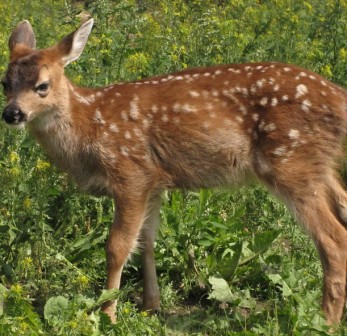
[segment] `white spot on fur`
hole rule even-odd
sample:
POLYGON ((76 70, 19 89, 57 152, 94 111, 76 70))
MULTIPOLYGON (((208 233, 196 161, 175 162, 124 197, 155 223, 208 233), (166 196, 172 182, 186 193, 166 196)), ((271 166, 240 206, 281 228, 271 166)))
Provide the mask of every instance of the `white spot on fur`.
POLYGON ((163 114, 161 118, 162 121, 164 122, 168 122, 169 118, 168 118, 167 114, 163 114))
POLYGON ((129 157, 129 151, 127 147, 126 146, 122 146, 121 149, 121 154, 127 157, 128 155, 129 157))
POLYGON ((257 85, 256 84, 252 84, 250 89, 251 93, 256 93, 257 89, 257 85))
POLYGON ((245 106, 244 105, 240 105, 239 110, 244 116, 246 116, 248 111, 247 110, 245 106))
POLYGON ((257 114, 253 114, 252 117, 252 118, 256 123, 259 119, 259 115, 257 114))
POLYGON ((197 112, 197 109, 194 107, 188 104, 184 104, 182 107, 182 112, 188 113, 192 113, 197 112))
POLYGON ((100 110, 98 109, 96 109, 94 117, 94 120, 95 122, 100 124, 103 125, 105 124, 105 120, 103 118, 100 110))
POLYGON ((242 73, 241 72, 241 70, 232 68, 228 68, 228 71, 231 72, 238 74, 242 73))
POLYGON ((179 103, 175 103, 172 108, 174 112, 180 112, 181 108, 181 104, 179 103))
POLYGON ((223 73, 222 72, 221 70, 216 70, 215 73, 215 75, 219 75, 223 73))
POLYGON ((158 111, 159 110, 157 105, 153 105, 151 108, 151 110, 155 115, 158 111))
POLYGON ((308 100, 304 100, 301 105, 301 107, 305 112, 309 112, 310 111, 310 107, 312 106, 311 102, 308 100))
POLYGON ((297 140, 299 138, 300 132, 296 129, 290 129, 290 131, 288 133, 289 138, 293 140, 297 140))
POLYGON ((273 152, 274 155, 279 156, 284 156, 286 154, 287 150, 286 146, 282 145, 282 146, 277 147, 273 152))
POLYGON ((273 107, 277 106, 278 102, 278 100, 275 96, 274 98, 272 98, 271 102, 271 106, 273 106, 273 107))
POLYGON ((129 131, 125 131, 125 135, 124 133, 125 137, 125 139, 130 140, 132 137, 130 132, 129 131))
POLYGON ((265 79, 260 79, 262 80, 258 80, 256 83, 256 84, 258 88, 262 88, 265 82, 265 79))
POLYGON ((283 95, 282 98, 283 101, 288 101, 289 98, 288 95, 283 95))
POLYGON ((308 90, 307 86, 303 84, 299 84, 296 88, 296 93, 295 98, 298 98, 306 94, 307 94, 308 90))
POLYGON ((137 120, 139 117, 139 108, 138 104, 139 98, 136 94, 135 96, 134 94, 133 99, 130 103, 130 110, 129 112, 130 116, 133 120, 137 120))
POLYGON ((267 104, 268 100, 268 98, 267 97, 263 97, 260 101, 260 105, 265 106, 267 104))
POLYGON ((216 90, 212 90, 211 93, 213 97, 218 97, 219 96, 219 92, 216 90))
POLYGON ((263 132, 263 130, 265 126, 265 121, 263 120, 259 123, 258 128, 261 132, 262 130, 263 132))
POLYGON ((273 123, 271 123, 265 126, 264 127, 264 131, 269 133, 275 131, 276 129, 276 125, 273 123))
POLYGON ((289 67, 285 67, 282 69, 286 72, 289 72, 293 70, 289 67))
POLYGON ((119 128, 118 127, 115 123, 111 123, 109 126, 109 130, 114 133, 118 133, 119 132, 119 128))
POLYGON ((277 92, 279 90, 279 86, 278 84, 274 85, 273 90, 273 91, 277 92))
POLYGON ((74 95, 78 102, 83 103, 81 104, 89 105, 95 101, 95 96, 94 94, 87 96, 83 96, 76 92, 72 86, 70 86, 70 88, 72 91, 74 95))
POLYGON ((191 97, 197 98, 195 97, 200 97, 200 93, 196 91, 190 91, 189 93, 191 97))
POLYGON ((124 121, 128 121, 128 117, 126 112, 125 111, 121 111, 121 119, 124 121))
POLYGON ((135 135, 136 136, 141 139, 142 137, 143 139, 143 135, 140 129, 136 127, 133 129, 133 131, 135 135))
POLYGON ((236 116, 236 118, 235 118, 237 122, 242 123, 243 123, 244 119, 240 116, 236 116))
POLYGON ((143 119, 142 124, 143 122, 143 126, 146 130, 149 126, 149 120, 147 119, 143 119))

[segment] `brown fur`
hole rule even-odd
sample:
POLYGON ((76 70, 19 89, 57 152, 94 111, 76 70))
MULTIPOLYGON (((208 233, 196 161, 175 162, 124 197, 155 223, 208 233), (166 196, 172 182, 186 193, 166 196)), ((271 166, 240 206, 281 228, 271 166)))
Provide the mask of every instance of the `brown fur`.
MULTIPOLYGON (((7 91, 8 106, 16 103, 26 116, 29 129, 54 162, 73 177, 83 190, 99 195, 108 195, 114 198, 117 210, 106 248, 108 273, 107 288, 118 288, 123 266, 140 236, 143 243, 145 275, 144 307, 154 310, 159 308, 159 291, 156 281, 153 250, 155 230, 159 223, 160 193, 167 188, 206 188, 231 186, 253 175, 284 201, 315 242, 322 261, 324 276, 323 309, 330 324, 340 322, 346 297, 347 225, 347 196, 335 173, 342 151, 342 142, 346 132, 347 116, 347 92, 316 74, 295 66, 276 63, 256 63, 192 69, 170 75, 156 77, 132 83, 117 84, 104 88, 91 89, 75 87, 63 74, 64 59, 68 58, 77 31, 55 46, 44 50, 34 51, 22 41, 17 29, 10 38, 11 60, 5 79, 11 89, 15 82, 19 89, 7 91), (50 88, 46 97, 40 97, 32 89, 33 83, 29 80, 36 71, 35 81, 49 80, 50 88), (22 70, 23 59, 32 72, 24 71, 19 86, 15 66, 22 70)), ((115 302, 105 304, 104 310, 113 318, 115 302)), ((25 40, 33 40, 25 33, 25 40)))

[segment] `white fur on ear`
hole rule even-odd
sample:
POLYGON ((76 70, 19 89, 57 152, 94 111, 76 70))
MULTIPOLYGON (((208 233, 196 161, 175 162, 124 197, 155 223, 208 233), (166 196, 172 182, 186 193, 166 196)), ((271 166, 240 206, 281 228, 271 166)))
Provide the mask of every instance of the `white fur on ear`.
POLYGON ((73 61, 77 60, 79 58, 83 51, 86 44, 93 25, 94 21, 95 20, 91 19, 86 22, 78 29, 74 32, 72 44, 69 54, 65 55, 62 59, 64 66, 66 66, 73 61))

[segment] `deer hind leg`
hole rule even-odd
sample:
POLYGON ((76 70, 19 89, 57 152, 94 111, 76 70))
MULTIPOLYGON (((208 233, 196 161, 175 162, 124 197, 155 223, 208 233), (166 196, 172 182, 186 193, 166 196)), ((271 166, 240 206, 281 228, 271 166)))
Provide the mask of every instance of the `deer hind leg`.
MULTIPOLYGON (((345 228, 347 231, 347 193, 340 184, 337 179, 334 179, 330 184, 330 196, 333 210, 337 217, 341 223, 345 228)), ((345 303, 347 303, 347 258, 346 261, 346 284, 345 303)))
POLYGON ((347 247, 347 232, 344 225, 335 214, 330 202, 328 193, 325 186, 320 187, 316 185, 313 189, 308 186, 304 194, 301 192, 300 198, 292 195, 290 202, 298 219, 313 239, 319 253, 323 269, 323 293, 322 308, 329 325, 335 324, 340 322, 346 298, 346 275, 347 247))
POLYGON ((142 251, 143 277, 144 282, 143 289, 143 309, 155 312, 159 310, 160 306, 160 295, 156 272, 154 253, 154 244, 157 231, 160 224, 160 209, 162 201, 160 196, 156 196, 151 199, 148 204, 146 218, 141 232, 141 236, 139 240, 142 251))
POLYGON ((323 267, 323 298, 322 307, 329 324, 339 323, 342 315, 346 296, 346 270, 347 234, 344 228, 331 211, 324 199, 316 202, 316 208, 301 210, 306 213, 301 217, 308 223, 311 223, 316 226, 309 228, 319 252, 323 267), (314 223, 314 218, 317 218, 320 223, 314 223))

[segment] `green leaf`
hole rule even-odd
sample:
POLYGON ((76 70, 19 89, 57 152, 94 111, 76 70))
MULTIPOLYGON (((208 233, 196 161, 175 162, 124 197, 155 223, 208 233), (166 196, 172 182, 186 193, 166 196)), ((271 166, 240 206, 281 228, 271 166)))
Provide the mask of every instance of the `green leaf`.
POLYGON ((5 297, 5 293, 9 290, 6 287, 1 284, 0 285, 0 316, 2 316, 4 311, 4 305, 5 297))
POLYGON ((51 297, 46 303, 44 309, 44 317, 50 325, 54 325, 61 322, 66 321, 68 313, 69 306, 69 302, 68 299, 62 296, 58 296, 54 297, 51 297))
POLYGON ((283 296, 288 297, 293 295, 293 292, 283 278, 278 274, 269 274, 268 277, 272 283, 281 285, 282 291, 283 296))
POLYGON ((108 301, 117 299, 119 297, 120 293, 119 289, 111 289, 109 290, 103 290, 102 293, 96 302, 94 306, 98 306, 108 301))
POLYGON ((212 286, 212 291, 209 295, 209 299, 214 299, 221 302, 228 302, 230 303, 234 301, 234 297, 227 282, 227 281, 222 278, 218 277, 211 277, 210 276, 209 281, 212 286))
POLYGON ((231 248, 233 249, 226 249, 223 254, 222 257, 223 265, 225 262, 225 258, 228 262, 228 267, 224 273, 223 271, 223 277, 229 281, 231 281, 235 273, 236 269, 239 264, 239 261, 242 253, 243 247, 243 242, 239 241, 231 248), (231 258, 226 258, 227 254, 231 255, 231 258))
POLYGON ((253 242, 247 246, 249 248, 244 248, 243 251, 243 257, 239 264, 242 265, 252 260, 258 256, 260 254, 264 253, 270 248, 274 241, 278 238, 281 233, 281 231, 273 230, 270 231, 260 232, 256 234, 254 238, 253 237, 253 242))

